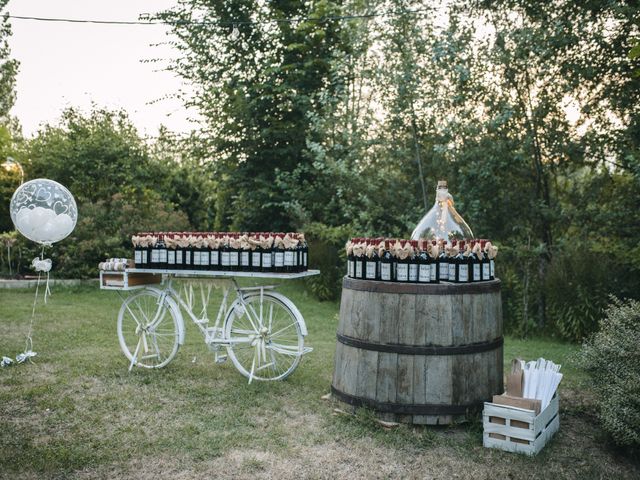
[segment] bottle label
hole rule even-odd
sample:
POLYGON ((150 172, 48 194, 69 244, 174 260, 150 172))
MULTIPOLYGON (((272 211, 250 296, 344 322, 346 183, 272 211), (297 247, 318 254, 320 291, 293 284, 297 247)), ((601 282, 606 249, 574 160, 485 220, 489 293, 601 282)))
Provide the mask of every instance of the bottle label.
POLYGON ((422 283, 426 283, 430 282, 431 278, 431 270, 430 265, 421 264, 419 267, 418 281, 422 283))
POLYGON ((263 253, 262 256, 262 267, 265 268, 271 268, 272 266, 272 257, 271 253, 263 253))
POLYGON ((293 266, 294 264, 294 258, 295 252, 291 251, 285 251, 284 254, 284 266, 293 266))
POLYGON ((276 252, 275 254, 274 265, 276 268, 279 267, 283 267, 284 265, 284 252, 276 252))
POLYGON ((176 252, 173 250, 171 250, 167 252, 167 263, 170 265, 175 265, 176 261, 176 252))
POLYGON ((495 278, 495 263, 493 259, 491 259, 490 262, 490 272, 491 278, 495 278))
POLYGON ((376 266, 377 262, 371 261, 367 261, 366 264, 366 270, 365 274, 367 279, 375 279, 376 277, 376 266))
POLYGON ((481 279, 481 268, 480 264, 476 263, 473 266, 473 281, 480 281, 481 279))
POLYGON ((305 268, 308 266, 308 262, 307 264, 308 257, 307 252, 303 252, 303 265, 305 268))
POLYGON ((460 264, 459 267, 459 273, 458 280, 461 282, 468 282, 469 280, 469 276, 468 265, 464 264, 460 264))
POLYGON ((449 263, 448 268, 448 280, 451 281, 455 281, 455 273, 456 269, 455 264, 451 263, 449 263))
POLYGON ((200 252, 200 261, 202 266, 207 266, 207 268, 210 264, 210 256, 209 251, 205 251, 207 252, 200 252))
POLYGON ((228 267, 230 264, 230 256, 229 252, 224 252, 224 250, 221 254, 221 265, 224 267, 228 267))
POLYGON ((489 280, 490 276, 490 264, 488 263, 484 263, 482 266, 482 276, 484 280, 489 280))
POLYGON ((175 255, 175 262, 178 266, 179 265, 183 264, 183 256, 184 252, 181 250, 176 250, 175 255))
POLYGON ((261 252, 252 252, 252 263, 253 267, 260 267, 261 252))
POLYGON ((362 261, 356 260, 355 263, 355 277, 360 279, 363 278, 362 271, 362 261))
POLYGON ((413 263, 409 264, 409 281, 412 282, 417 282, 418 280, 418 266, 416 263, 413 263))
POLYGON ((192 256, 193 254, 193 264, 194 266, 198 266, 201 264, 200 261, 200 252, 198 251, 193 251, 192 256))
POLYGON ((135 250, 134 255, 134 263, 137 264, 141 264, 142 262, 142 253, 144 253, 140 250, 135 250))
POLYGON ((241 258, 240 258, 242 267, 243 266, 249 266, 249 252, 247 252, 243 251, 242 253, 241 251, 241 258))
POLYGON ((152 249, 151 254, 151 263, 159 263, 160 259, 160 251, 157 249, 152 249))
POLYGON ((381 280, 386 281, 391 281, 391 264, 389 263, 381 263, 381 280))
POLYGON ((431 282, 435 282, 437 281, 438 265, 438 264, 434 262, 434 263, 431 264, 430 273, 430 278, 431 282))
POLYGON ((192 261, 192 255, 189 253, 191 252, 185 252, 184 257, 184 261, 185 265, 191 265, 192 261))
POLYGON ((167 249, 160 249, 159 252, 159 262, 162 263, 167 263, 167 256, 168 254, 167 249))
POLYGON ((397 281, 404 281, 404 282, 408 281, 408 264, 406 264, 398 263, 396 267, 396 277, 397 281))
POLYGON ((442 261, 439 262, 440 268, 440 279, 443 280, 448 280, 449 278, 449 266, 448 262, 442 261))
POLYGON ((348 277, 352 277, 353 264, 352 260, 348 259, 347 262, 347 275, 348 277))
POLYGON ((237 251, 235 252, 229 252, 229 266, 232 267, 237 267, 239 263, 239 256, 237 251))
POLYGON ((210 252, 210 265, 214 266, 218 266, 219 262, 219 258, 218 251, 216 250, 210 252))

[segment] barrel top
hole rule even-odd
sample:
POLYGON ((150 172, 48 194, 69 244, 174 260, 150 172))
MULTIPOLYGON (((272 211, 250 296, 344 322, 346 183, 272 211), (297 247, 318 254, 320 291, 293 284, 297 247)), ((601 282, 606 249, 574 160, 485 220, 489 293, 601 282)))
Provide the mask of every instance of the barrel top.
POLYGON ((501 283, 499 279, 481 282, 465 283, 448 283, 428 284, 364 280, 347 277, 345 276, 343 280, 343 289, 381 293, 435 295, 477 294, 499 292, 501 283))

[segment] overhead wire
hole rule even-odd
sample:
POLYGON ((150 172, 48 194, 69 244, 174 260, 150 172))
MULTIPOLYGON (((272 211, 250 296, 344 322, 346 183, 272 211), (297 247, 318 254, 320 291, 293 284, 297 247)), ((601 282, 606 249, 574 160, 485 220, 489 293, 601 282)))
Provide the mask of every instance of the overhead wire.
POLYGON ((382 12, 374 12, 358 14, 340 15, 332 15, 316 17, 303 17, 277 18, 262 20, 251 20, 181 21, 151 20, 115 20, 81 19, 46 17, 18 15, 5 14, 4 17, 9 19, 64 23, 88 24, 111 25, 132 25, 151 26, 155 25, 168 26, 194 25, 211 26, 223 26, 260 25, 286 23, 311 22, 315 22, 322 23, 330 21, 353 20, 389 16, 416 15, 424 13, 429 13, 438 10, 438 8, 430 7, 410 10, 397 10, 382 12))

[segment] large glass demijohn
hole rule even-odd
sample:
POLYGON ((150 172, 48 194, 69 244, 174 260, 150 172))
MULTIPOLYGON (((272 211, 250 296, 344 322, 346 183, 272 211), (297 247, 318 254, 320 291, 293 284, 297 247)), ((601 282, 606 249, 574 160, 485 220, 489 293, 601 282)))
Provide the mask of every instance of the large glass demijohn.
POLYGON ((448 191, 447 182, 443 180, 439 180, 437 186, 435 204, 420 221, 412 233, 411 240, 417 240, 424 239, 433 240, 442 239, 446 241, 475 238, 469 226, 455 209, 452 195, 448 191))

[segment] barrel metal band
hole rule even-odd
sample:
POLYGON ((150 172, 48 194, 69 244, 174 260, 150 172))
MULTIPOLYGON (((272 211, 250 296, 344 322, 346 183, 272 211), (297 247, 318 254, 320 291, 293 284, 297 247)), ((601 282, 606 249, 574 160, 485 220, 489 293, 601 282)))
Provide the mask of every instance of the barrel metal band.
POLYGON ((479 353, 497 349, 503 345, 503 336, 491 341, 460 345, 451 346, 431 345, 424 345, 384 344, 367 342, 337 333, 337 340, 342 344, 356 348, 373 351, 411 355, 454 355, 479 353))
POLYGON ((474 404, 459 405, 441 404, 402 404, 387 402, 382 402, 362 397, 354 396, 343 392, 337 389, 332 385, 331 388, 332 394, 339 400, 350 405, 357 407, 369 407, 379 412, 409 415, 463 415, 472 409, 478 408, 482 405, 481 401, 474 404))

